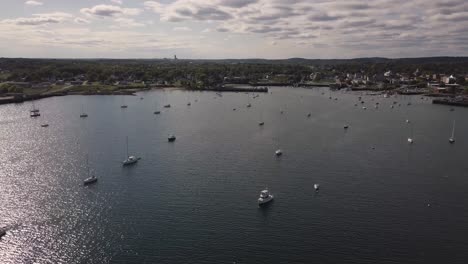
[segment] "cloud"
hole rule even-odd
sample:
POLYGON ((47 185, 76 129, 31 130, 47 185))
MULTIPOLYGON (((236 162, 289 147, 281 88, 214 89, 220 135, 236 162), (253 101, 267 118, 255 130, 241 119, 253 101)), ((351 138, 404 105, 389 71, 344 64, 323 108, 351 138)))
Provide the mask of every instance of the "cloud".
POLYGON ((74 19, 74 22, 78 24, 89 24, 90 22, 89 20, 82 18, 78 17, 74 19))
POLYGON ((39 6, 43 5, 43 3, 39 1, 31 0, 28 1, 27 2, 26 0, 25 5, 35 6, 39 6))
POLYGON ((14 24, 20 26, 35 26, 49 24, 55 24, 60 23, 68 19, 74 17, 70 14, 61 12, 54 12, 52 13, 47 13, 35 14, 34 13, 32 17, 22 17, 14 19, 7 19, 0 21, 0 23, 5 24, 14 24))
POLYGON ((219 3, 220 5, 225 6, 236 8, 239 8, 250 5, 251 4, 256 3, 259 1, 257 0, 220 0, 219 3))
POLYGON ((129 18, 121 17, 119 17, 115 19, 114 20, 115 23, 110 27, 115 28, 128 28, 137 27, 141 27, 145 26, 145 24, 140 22, 137 22, 136 20, 129 18))
POLYGON ((175 27, 174 26, 173 31, 183 31, 187 32, 192 31, 192 29, 188 27, 175 27))
POLYGON ((103 5, 97 5, 91 8, 82 8, 80 11, 81 13, 89 16, 106 17, 125 16, 135 16, 140 14, 142 10, 135 8, 123 8, 119 6, 111 5, 107 5, 101 4, 103 5))
MULTIPOLYGON (((81 32, 83 45, 105 48, 121 49, 139 47, 143 51, 168 47, 176 41, 187 41, 174 47, 191 48, 195 54, 213 56, 219 52, 220 56, 243 56, 248 57, 251 50, 258 52, 258 56, 268 56, 272 54, 283 57, 302 56, 308 57, 341 56, 357 57, 362 56, 398 56, 409 55, 413 56, 436 55, 449 51, 458 56, 467 55, 468 45, 465 35, 468 30, 468 0, 440 0, 436 1, 418 0, 374 0, 370 1, 348 0, 172 0, 124 1, 135 4, 134 8, 127 8, 121 0, 105 0, 96 5, 81 9, 79 14, 63 16, 54 13, 32 15, 14 18, 4 16, 0 18, 2 38, 17 36, 21 31, 25 37, 33 33, 43 37, 45 30, 73 30, 77 28, 89 30, 81 32), (98 40, 104 40, 95 33, 101 29, 100 24, 117 35, 120 31, 125 32, 122 37, 116 36, 100 45, 98 40), (199 33, 205 38, 194 38, 192 34, 180 34, 191 29, 199 33), (139 32, 138 39, 149 43, 136 44, 137 35, 131 34, 129 28, 134 28, 139 32), (230 40, 223 45, 230 45, 228 54, 225 47, 217 48, 224 38, 230 40), (167 36, 161 36, 155 33, 168 28, 167 36), (94 23, 96 18, 107 18, 102 23, 94 23), (120 48, 127 41, 132 43, 120 48), (293 49, 283 49, 289 46, 293 49)), ((78 45, 79 41, 69 42, 64 38, 72 36, 63 32, 64 39, 52 43, 68 47, 78 45)), ((53 10, 52 3, 58 1, 51 1, 44 7, 53 10)), ((22 5, 25 1, 17 1, 22 5)), ((34 0, 40 3, 44 0, 34 0)))

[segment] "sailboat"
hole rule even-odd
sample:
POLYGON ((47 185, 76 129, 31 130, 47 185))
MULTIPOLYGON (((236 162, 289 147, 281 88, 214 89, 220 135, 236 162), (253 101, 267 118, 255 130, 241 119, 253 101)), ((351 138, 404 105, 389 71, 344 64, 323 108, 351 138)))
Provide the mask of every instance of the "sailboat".
POLYGON ((155 100, 155 108, 156 110, 154 112, 155 115, 159 115, 161 113, 158 109, 157 111, 157 104, 155 100))
POLYGON ((411 131, 410 136, 407 140, 409 144, 412 144, 413 142, 413 126, 411 123, 411 129, 410 127, 411 131))
POLYGON ((449 142, 453 144, 454 142, 455 144, 455 136, 454 138, 455 132, 455 119, 453 122, 452 133, 450 139, 449 137, 449 142))
POLYGON ((263 117, 263 112, 261 109, 260 114, 260 122, 257 124, 260 126, 264 126, 265 122, 264 124, 263 117))
POLYGON ((86 158, 86 161, 87 171, 88 179, 87 177, 84 181, 84 185, 92 184, 93 183, 97 182, 97 177, 94 176, 96 175, 91 175, 90 177, 90 171, 88 159, 88 155, 86 158))
POLYGON ((32 103, 33 107, 30 111, 30 117, 38 117, 40 116, 39 109, 35 107, 34 100, 32 103))
POLYGON ((122 97, 122 103, 121 108, 124 108, 122 109, 129 107, 125 104, 124 103, 124 97, 122 97))
POLYGON ((84 108, 82 104, 81 109, 80 119, 81 118, 85 118, 89 116, 84 112, 84 108))
POLYGON ((131 165, 137 163, 140 158, 138 158, 132 155, 129 155, 128 146, 128 135, 126 138, 126 143, 127 157, 123 162, 123 166, 131 165))

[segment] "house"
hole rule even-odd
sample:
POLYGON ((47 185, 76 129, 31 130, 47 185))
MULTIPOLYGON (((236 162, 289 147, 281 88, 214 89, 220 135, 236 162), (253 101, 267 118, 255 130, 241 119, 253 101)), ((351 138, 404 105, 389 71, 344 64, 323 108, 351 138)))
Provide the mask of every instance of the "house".
POLYGON ((448 84, 454 84, 456 82, 456 78, 452 75, 448 76, 443 76, 441 80, 443 83, 448 84))

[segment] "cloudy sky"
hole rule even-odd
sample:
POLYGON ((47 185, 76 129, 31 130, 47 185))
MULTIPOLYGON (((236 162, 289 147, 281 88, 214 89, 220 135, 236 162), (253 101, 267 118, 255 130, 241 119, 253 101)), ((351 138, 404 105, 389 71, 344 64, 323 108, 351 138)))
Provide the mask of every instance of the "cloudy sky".
POLYGON ((340 0, 336 1, 318 0, 111 0, 0 0, 0 57, 112 58, 156 58, 171 57, 175 54, 181 58, 287 58, 294 57, 317 58, 346 58, 380 56, 386 57, 453 56, 468 56, 468 0, 376 0, 370 1, 340 0))

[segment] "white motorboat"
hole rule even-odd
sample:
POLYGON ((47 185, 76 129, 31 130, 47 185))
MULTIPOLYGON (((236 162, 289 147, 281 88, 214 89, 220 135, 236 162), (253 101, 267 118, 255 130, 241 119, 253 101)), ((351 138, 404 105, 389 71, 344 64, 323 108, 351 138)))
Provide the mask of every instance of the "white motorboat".
POLYGON ((314 187, 315 191, 318 191, 320 187, 320 185, 316 183, 315 185, 314 183, 314 187))
POLYGON ((282 151, 283 150, 279 149, 275 151, 275 155, 277 156, 281 156, 282 155, 282 151))
POLYGON ((413 143, 413 139, 412 138, 408 138, 408 140, 407 140, 409 144, 412 144, 413 143))
POLYGON ((273 200, 274 196, 273 195, 269 193, 268 189, 266 189, 261 191, 260 196, 258 199, 258 204, 261 205, 265 204, 273 200))
POLYGON ((344 126, 344 129, 348 129, 349 127, 348 123, 347 125, 346 123, 344 126))

